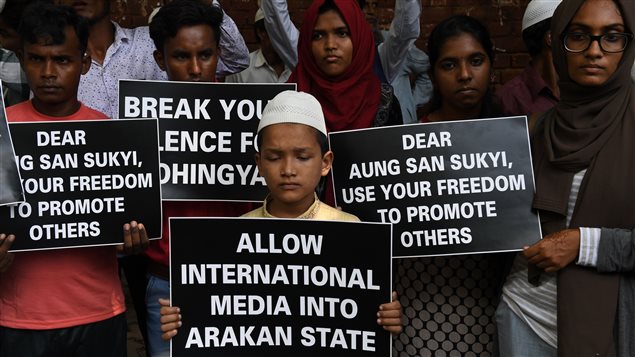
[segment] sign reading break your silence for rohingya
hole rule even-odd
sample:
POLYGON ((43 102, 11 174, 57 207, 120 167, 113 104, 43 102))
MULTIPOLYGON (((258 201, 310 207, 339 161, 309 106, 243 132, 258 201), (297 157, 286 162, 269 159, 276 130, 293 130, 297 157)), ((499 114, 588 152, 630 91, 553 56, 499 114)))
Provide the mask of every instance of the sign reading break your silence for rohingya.
POLYGON ((127 120, 100 120, 45 122, 17 122, 10 125, 27 201, 16 205, 0 207, 0 232, 13 233, 17 237, 11 247, 13 251, 119 244, 123 243, 123 225, 133 220, 143 223, 150 239, 161 237, 161 194, 159 180, 159 161, 157 127, 157 119, 127 120))
POLYGON ((539 221, 536 213, 531 210, 534 186, 526 117, 501 118, 431 123, 335 132, 329 134, 330 144, 335 156, 332 173, 337 205, 366 221, 394 223, 394 257, 426 256, 521 250, 523 246, 532 244, 541 238, 539 221))
POLYGON ((254 159, 257 127, 263 110, 268 101, 283 90, 296 90, 295 84, 247 84, 119 80, 119 118, 159 118, 159 139, 161 155, 161 181, 164 200, 212 200, 235 201, 262 201, 267 193, 265 182, 259 175, 254 159))
POLYGON ((182 324, 177 335, 171 339, 172 356, 240 356, 315 357, 329 355, 341 357, 390 356, 392 336, 376 323, 379 305, 391 300, 391 225, 380 223, 346 222, 295 219, 237 218, 170 218, 170 232, 171 302, 181 308, 182 324))

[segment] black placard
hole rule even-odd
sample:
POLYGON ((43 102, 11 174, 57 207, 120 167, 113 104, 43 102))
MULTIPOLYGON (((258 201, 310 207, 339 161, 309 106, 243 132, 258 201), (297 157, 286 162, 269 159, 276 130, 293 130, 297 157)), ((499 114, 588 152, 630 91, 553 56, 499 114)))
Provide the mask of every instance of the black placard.
POLYGON ((161 238, 161 193, 159 180, 158 127, 156 119, 125 120, 103 120, 9 123, 26 195, 26 202, 16 205, 0 207, 0 232, 12 233, 17 236, 11 248, 15 251, 118 244, 123 242, 123 224, 135 220, 144 224, 151 240, 161 238))
POLYGON ((171 343, 172 356, 308 356, 390 356, 392 337, 375 322, 379 305, 391 300, 391 225, 379 223, 346 222, 288 219, 230 218, 170 218, 171 302, 181 308, 182 325, 171 343))
POLYGON ((501 118, 419 124, 329 133, 329 139, 335 158, 332 172, 337 205, 365 220, 394 223, 394 257, 426 256, 488 252, 514 251, 536 242, 541 237, 538 216, 531 209, 534 186, 526 117, 501 118))
POLYGON ((268 192, 264 180, 260 177, 254 160, 256 135, 259 119, 266 103, 283 90, 295 90, 295 84, 246 84, 119 80, 119 118, 159 118, 159 137, 161 156, 161 181, 164 200, 193 200, 262 201, 268 192))

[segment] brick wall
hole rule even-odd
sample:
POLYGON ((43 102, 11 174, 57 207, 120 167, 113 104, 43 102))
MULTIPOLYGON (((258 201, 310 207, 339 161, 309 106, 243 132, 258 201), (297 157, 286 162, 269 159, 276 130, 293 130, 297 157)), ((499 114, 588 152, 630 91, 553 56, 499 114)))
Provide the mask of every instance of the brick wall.
MULTIPOLYGON (((485 23, 490 31, 496 47, 495 76, 495 82, 500 84, 505 82, 521 71, 529 59, 522 42, 520 29, 523 12, 529 0, 422 0, 423 8, 423 13, 421 21, 421 36, 416 42, 417 46, 425 51, 426 47, 427 36, 433 27, 445 17, 455 14, 466 14, 477 18, 485 23)), ((112 0, 114 18, 124 26, 134 26, 147 24, 147 18, 153 8, 170 0, 112 0)), ((241 31, 250 50, 256 47, 252 24, 254 15, 257 9, 256 0, 220 0, 223 7, 234 20, 241 31)), ((382 26, 388 26, 392 19, 395 0, 377 0, 378 23, 382 26)), ((301 24, 302 17, 311 0, 288 0, 290 15, 296 25, 301 24)))

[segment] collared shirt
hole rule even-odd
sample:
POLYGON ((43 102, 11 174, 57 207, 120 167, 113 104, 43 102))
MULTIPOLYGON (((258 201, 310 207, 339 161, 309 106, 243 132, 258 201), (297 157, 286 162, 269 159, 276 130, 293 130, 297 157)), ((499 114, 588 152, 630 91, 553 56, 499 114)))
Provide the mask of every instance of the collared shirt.
POLYGON ((0 79, 2 82, 2 93, 6 107, 28 100, 30 96, 30 90, 25 75, 20 66, 19 60, 14 52, 0 48, 0 79))
POLYGON ((291 74, 291 70, 285 65, 283 72, 278 76, 277 72, 269 65, 261 49, 259 49, 250 53, 250 63, 249 67, 241 72, 226 77, 225 81, 235 83, 285 83, 291 74))
MULTIPOLYGON (((316 195, 314 195, 314 202, 307 210, 295 219, 335 220, 336 221, 360 221, 358 217, 356 216, 330 206, 320 201, 316 195)), ((270 213, 267 208, 269 202, 272 198, 269 194, 264 201, 262 206, 242 215, 241 217, 258 218, 277 218, 270 213)))
POLYGON ((165 72, 159 68, 154 59, 153 54, 155 47, 153 42, 149 36, 148 26, 133 28, 124 28, 113 21, 115 32, 115 39, 108 49, 102 65, 93 59, 88 72, 81 76, 78 92, 78 99, 86 105, 113 118, 119 118, 118 109, 118 79, 163 80, 168 80, 165 72))
MULTIPOLYGON (((102 112, 112 118, 118 118, 118 79, 157 80, 168 80, 165 72, 159 68, 154 59, 153 53, 156 48, 149 34, 148 25, 134 28, 124 28, 113 21, 115 32, 115 40, 108 49, 102 65, 93 59, 89 71, 81 77, 78 93, 79 100, 94 109, 102 112)), ((239 72, 249 65, 249 53, 243 38, 232 19, 226 13, 221 24, 220 57, 217 68, 217 76, 223 76, 227 74, 239 72)))
POLYGON ((537 73, 529 63, 522 73, 508 81, 496 94, 500 100, 503 107, 504 112, 509 115, 529 115, 546 111, 555 105, 559 100, 547 85, 538 72, 537 73))

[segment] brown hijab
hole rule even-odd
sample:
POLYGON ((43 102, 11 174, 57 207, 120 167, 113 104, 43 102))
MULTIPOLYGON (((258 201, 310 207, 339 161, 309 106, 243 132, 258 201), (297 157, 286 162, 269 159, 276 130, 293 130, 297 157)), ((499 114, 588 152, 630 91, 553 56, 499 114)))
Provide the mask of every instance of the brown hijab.
MULTIPOLYGON (((555 66, 560 78, 559 85, 562 99, 555 107, 545 113, 534 136, 533 154, 537 190, 533 207, 539 210, 544 234, 564 229, 569 196, 573 175, 583 169, 587 170, 579 191, 569 227, 604 227, 633 229, 635 224, 635 91, 629 75, 635 56, 635 44, 630 41, 614 74, 601 86, 587 87, 577 84, 569 77, 565 50, 561 38, 569 23, 585 0, 564 0, 558 7, 552 19, 551 33, 554 38, 552 49, 555 66)), ((585 268, 572 264, 558 273, 558 356, 600 356, 615 355, 613 330, 614 326, 619 285, 619 274, 598 274, 594 268, 585 268)), ((620 9, 628 33, 635 28, 635 0, 614 0, 620 9)))

